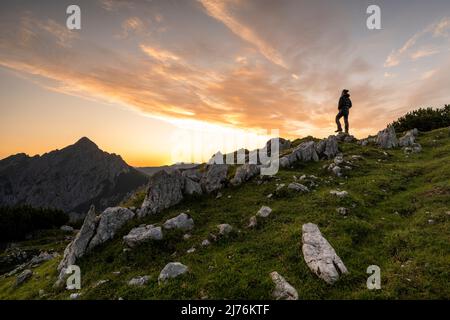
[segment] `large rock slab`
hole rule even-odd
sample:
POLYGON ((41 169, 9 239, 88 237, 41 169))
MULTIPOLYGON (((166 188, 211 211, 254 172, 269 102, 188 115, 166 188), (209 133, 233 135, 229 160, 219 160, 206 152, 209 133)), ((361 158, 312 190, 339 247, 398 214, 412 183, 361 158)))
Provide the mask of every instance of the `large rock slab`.
POLYGON ((149 182, 146 196, 139 211, 139 217, 157 213, 178 203, 183 199, 183 194, 185 179, 178 170, 174 170, 171 174, 163 170, 158 172, 151 177, 149 182))
POLYGON ((302 250, 305 261, 309 268, 320 278, 329 284, 332 284, 338 280, 341 274, 348 272, 344 264, 333 248, 329 243, 322 235, 317 225, 311 223, 303 224, 302 231, 302 241, 303 243, 302 250))
POLYGON ((228 165, 224 164, 212 164, 207 166, 206 171, 201 180, 201 184, 203 189, 206 193, 211 193, 219 190, 223 188, 227 178, 228 169, 228 165))
POLYGON ((202 193, 202 189, 200 183, 190 179, 191 178, 185 178, 185 182, 184 186, 183 193, 187 195, 195 195, 193 194, 201 195, 202 193))
POLYGON ((91 240, 95 234, 97 226, 97 219, 94 206, 91 207, 86 216, 83 224, 80 230, 72 242, 69 243, 64 252, 63 258, 58 266, 58 271, 60 272, 59 281, 65 277, 65 272, 67 267, 74 264, 78 258, 81 258, 86 252, 89 244, 91 240))
POLYGON ((273 297, 278 300, 298 300, 298 294, 295 288, 286 281, 279 273, 275 271, 271 273, 270 272, 270 276, 275 285, 275 288, 272 294, 273 297))
POLYGON ((378 133, 376 142, 381 148, 385 149, 389 149, 398 147, 399 144, 394 127, 389 125, 386 129, 382 130, 378 133))
POLYGON ((323 139, 316 144, 316 151, 318 155, 322 157, 322 156, 326 157, 330 159, 335 156, 339 152, 338 147, 338 141, 336 137, 337 136, 331 135, 327 138, 323 139))
POLYGON ((125 208, 119 207, 115 207, 111 208, 107 208, 99 217, 99 222, 94 236, 90 242, 88 248, 90 250, 95 247, 113 238, 118 230, 122 227, 125 223, 134 218, 135 214, 130 210, 125 208))
POLYGON ((135 247, 145 242, 152 240, 163 240, 163 235, 161 227, 156 227, 153 225, 140 226, 142 227, 133 228, 127 235, 123 237, 124 242, 131 248, 135 247))
POLYGON ((173 229, 190 230, 194 228, 194 221, 188 214, 182 213, 177 216, 173 218, 167 220, 162 226, 166 229, 173 229))
POLYGON ((33 273, 32 270, 28 269, 26 269, 16 277, 15 287, 17 287, 21 285, 32 277, 33 273))
POLYGON ((179 276, 187 272, 188 271, 188 267, 184 265, 179 262, 171 262, 166 265, 160 273, 158 280, 160 283, 165 281, 171 278, 174 278, 179 276))

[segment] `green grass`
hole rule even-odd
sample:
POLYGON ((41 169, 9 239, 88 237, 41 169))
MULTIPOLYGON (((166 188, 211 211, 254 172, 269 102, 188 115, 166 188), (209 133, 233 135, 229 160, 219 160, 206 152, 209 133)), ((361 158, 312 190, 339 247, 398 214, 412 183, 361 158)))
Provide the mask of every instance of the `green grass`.
MULTIPOLYGON (((273 288, 269 273, 276 270, 297 289, 300 299, 450 299, 450 293, 450 205, 450 131, 445 128, 420 135, 418 139, 423 147, 423 153, 406 156, 401 149, 384 151, 371 146, 364 147, 346 143, 339 145, 347 159, 352 155, 363 155, 363 160, 354 161, 355 167, 342 178, 333 177, 322 166, 330 161, 302 164, 293 169, 280 171, 276 178, 259 185, 255 179, 239 187, 232 187, 221 190, 223 195, 219 200, 212 195, 187 199, 178 205, 159 214, 127 224, 115 239, 97 248, 78 262, 82 272, 82 299, 89 299, 218 299, 270 299, 273 288), (314 275, 305 264, 301 251, 301 227, 308 222, 318 224, 323 234, 332 245, 350 271, 331 287, 314 275), (163 241, 145 244, 131 251, 125 251, 121 238, 134 226, 144 223, 163 223, 166 219, 188 210, 196 223, 190 239, 183 240, 183 233, 177 231, 166 233, 163 241), (319 187, 307 194, 285 191, 270 199, 265 196, 275 191, 277 183, 289 183, 303 174, 313 174, 319 177, 319 187), (157 280, 160 270, 169 262, 180 261, 189 267, 189 273, 159 286, 157 280), (233 235, 204 248, 199 245, 221 223, 229 223, 237 230, 233 235), (381 269, 381 290, 370 291, 366 287, 368 265, 378 265, 381 269), (265 221, 259 220, 256 229, 247 229, 248 220, 263 205, 269 205, 274 211, 265 221), (138 275, 149 275, 151 279, 148 285, 141 288, 127 286, 127 281, 138 275), (329 191, 337 188, 350 192, 347 198, 339 199, 330 195, 329 191), (346 218, 335 211, 341 206, 350 208, 346 218), (197 249, 193 254, 185 253, 193 245, 197 249), (102 285, 94 286, 100 280, 110 280, 102 285)), ((0 299, 39 299, 39 289, 45 290, 44 299, 67 299, 70 291, 51 289, 55 278, 57 261, 51 261, 35 269, 40 275, 18 288, 12 288, 15 278, 0 278, 0 299)))

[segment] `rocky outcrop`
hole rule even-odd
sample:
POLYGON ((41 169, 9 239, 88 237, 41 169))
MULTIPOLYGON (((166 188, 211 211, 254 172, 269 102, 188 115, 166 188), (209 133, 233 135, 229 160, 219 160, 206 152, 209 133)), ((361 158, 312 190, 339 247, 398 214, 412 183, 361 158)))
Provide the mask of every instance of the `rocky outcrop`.
POLYGON ((182 213, 175 217, 167 220, 162 226, 166 229, 177 229, 186 230, 184 231, 190 230, 194 228, 194 221, 188 214, 182 213))
POLYGON ((239 185, 249 180, 254 177, 260 173, 260 168, 258 165, 254 164, 245 164, 237 168, 235 175, 233 179, 231 179, 230 183, 234 185, 239 185))
MULTIPOLYGON (((280 159, 279 164, 281 168, 287 168, 292 166, 298 161, 306 162, 311 161, 319 161, 319 156, 317 152, 316 145, 314 141, 308 141, 302 143, 293 150, 290 154, 286 155, 280 159)), ((318 148, 325 150, 323 146, 326 146, 326 142, 318 148)))
POLYGON ((377 136, 376 141, 377 145, 384 149, 389 149, 398 147, 399 143, 396 134, 395 130, 393 126, 389 126, 385 129, 380 131, 377 136))
POLYGON ((227 178, 228 170, 228 165, 224 164, 211 164, 206 167, 206 172, 202 177, 200 182, 203 190, 207 193, 211 193, 219 190, 223 188, 225 184, 227 178))
POLYGON ((302 240, 303 244, 302 249, 304 259, 309 268, 320 278, 329 284, 332 284, 338 280, 341 274, 348 272, 343 262, 329 243, 322 235, 317 225, 311 223, 303 224, 302 231, 302 240))
POLYGON ((99 220, 97 228, 94 236, 90 242, 88 248, 90 250, 95 247, 113 238, 118 230, 127 222, 132 219, 136 215, 130 210, 125 208, 119 207, 112 208, 108 208, 99 216, 99 220))
POLYGON ((185 179, 177 169, 170 174, 163 170, 163 171, 158 172, 151 177, 149 182, 146 195, 138 214, 141 217, 151 214, 155 214, 180 202, 183 198, 183 194, 185 179))
POLYGON ((24 154, 20 154, 6 158, 0 161, 0 205, 28 204, 34 207, 45 207, 59 209, 68 213, 72 212, 83 213, 87 212, 92 203, 102 210, 106 207, 116 205, 129 193, 141 186, 146 184, 148 178, 124 162, 120 156, 102 151, 91 141, 87 138, 83 138, 74 144, 65 148, 47 153, 41 156, 30 157, 24 154))
POLYGON ((171 278, 174 278, 179 276, 187 272, 188 271, 188 267, 184 265, 179 262, 171 262, 166 265, 160 273, 158 280, 160 283, 165 281, 171 278))
POLYGON ((87 214, 83 224, 80 230, 72 242, 71 241, 64 251, 64 255, 58 267, 59 275, 57 285, 61 285, 63 280, 65 277, 65 273, 68 266, 76 264, 76 261, 83 256, 90 250, 102 243, 113 238, 118 230, 128 221, 136 215, 133 212, 127 209, 119 207, 111 208, 107 208, 103 213, 98 216, 96 216, 94 205, 91 208, 87 214))
POLYGON ((275 271, 269 274, 272 280, 275 285, 275 288, 273 292, 272 291, 272 296, 277 300, 298 300, 298 294, 295 288, 290 285, 279 273, 275 271))
POLYGON ((156 227, 153 225, 145 225, 135 228, 133 228, 127 235, 123 237, 124 242, 130 247, 132 248, 151 240, 163 240, 163 235, 161 227, 156 227))

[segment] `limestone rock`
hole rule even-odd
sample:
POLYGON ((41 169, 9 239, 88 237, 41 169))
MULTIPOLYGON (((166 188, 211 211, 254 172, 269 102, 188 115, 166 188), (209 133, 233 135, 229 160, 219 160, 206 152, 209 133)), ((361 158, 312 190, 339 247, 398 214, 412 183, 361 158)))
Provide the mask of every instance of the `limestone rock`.
POLYGON ((161 170, 152 176, 149 182, 146 196, 142 204, 139 214, 140 217, 161 212, 161 211, 178 203, 183 199, 183 194, 185 179, 178 170, 175 170, 170 174, 163 170, 161 170))
POLYGON ((313 141, 302 142, 298 147, 297 146, 294 150, 292 154, 295 155, 296 159, 299 161, 305 162, 312 161, 318 161, 319 159, 317 152, 316 153, 315 142, 313 141))
POLYGON ((179 276, 187 272, 188 271, 188 267, 184 265, 179 262, 171 262, 166 265, 160 273, 158 280, 159 282, 163 282, 170 278, 174 278, 179 276))
POLYGON ((343 262, 329 243, 322 235, 317 225, 311 223, 303 224, 302 231, 302 241, 303 243, 302 250, 305 261, 308 266, 316 275, 327 283, 332 284, 338 280, 340 275, 348 272, 343 262))
POLYGON ((184 186, 183 193, 187 195, 192 195, 196 194, 201 195, 202 193, 202 189, 200 183, 199 183, 188 178, 185 178, 185 182, 184 186))
POLYGON ((377 140, 376 141, 379 146, 384 149, 389 149, 397 147, 399 145, 395 130, 393 126, 388 126, 387 128, 379 132, 377 136, 377 140))
POLYGON ((15 287, 17 287, 19 286, 32 277, 33 273, 30 269, 26 269, 16 277, 15 287))
POLYGON ((256 216, 252 216, 249 220, 248 228, 249 226, 249 228, 253 228, 257 226, 257 220, 256 216))
POLYGON ((302 184, 295 182, 288 184, 288 189, 291 189, 296 191, 305 192, 309 192, 309 188, 302 184))
POLYGON ((220 224, 216 226, 219 230, 219 235, 223 236, 227 235, 233 231, 233 229, 231 225, 227 224, 220 224))
POLYGON ((399 139, 399 146, 402 147, 412 147, 416 140, 415 140, 418 134, 418 130, 417 129, 413 129, 406 132, 404 136, 399 139))
POLYGON ((189 215, 185 213, 182 213, 175 217, 167 220, 162 226, 166 229, 174 229, 189 230, 193 229, 194 225, 194 221, 193 220, 189 215))
POLYGON ((237 169, 235 175, 233 179, 231 179, 230 183, 234 185, 239 185, 249 180, 260 173, 260 169, 258 165, 254 164, 244 164, 237 169))
POLYGON ((60 227, 60 230, 66 232, 72 232, 74 231, 73 227, 66 225, 64 225, 60 227))
POLYGON ((150 278, 149 276, 139 276, 141 277, 136 277, 131 279, 128 283, 128 285, 133 286, 143 286, 149 282, 150 278))
POLYGON ((345 191, 332 190, 331 192, 330 190, 330 194, 334 195, 340 198, 343 198, 347 196, 349 192, 345 191))
POLYGON ((161 227, 156 227, 153 225, 140 226, 142 227, 133 228, 127 235, 123 237, 124 242, 130 247, 135 247, 140 244, 146 242, 150 240, 163 240, 163 235, 161 227))
POLYGON ((275 288, 272 294, 273 297, 278 300, 298 300, 298 294, 295 288, 290 285, 282 276, 275 271, 271 273, 270 272, 270 276, 275 285, 275 288))
POLYGON ((207 193, 211 193, 219 190, 224 187, 226 181, 228 170, 228 165, 224 164, 212 164, 207 166, 206 172, 203 176, 201 180, 202 189, 207 193))
POLYGON ((272 210, 270 207, 266 206, 262 206, 259 210, 256 215, 263 218, 266 218, 271 214, 272 210))
POLYGON ((111 208, 107 208, 99 217, 99 222, 94 236, 90 242, 88 248, 90 250, 95 247, 113 238, 118 230, 122 227, 125 223, 134 218, 135 214, 130 210, 125 208, 119 207, 115 207, 111 208))
POLYGON ((65 275, 65 271, 68 266, 75 264, 76 260, 84 255, 88 247, 89 243, 94 235, 96 231, 97 223, 96 215, 94 206, 91 207, 86 216, 82 226, 80 230, 73 240, 66 248, 64 252, 63 258, 60 263, 58 267, 58 271, 60 272, 59 279, 63 279, 65 275))

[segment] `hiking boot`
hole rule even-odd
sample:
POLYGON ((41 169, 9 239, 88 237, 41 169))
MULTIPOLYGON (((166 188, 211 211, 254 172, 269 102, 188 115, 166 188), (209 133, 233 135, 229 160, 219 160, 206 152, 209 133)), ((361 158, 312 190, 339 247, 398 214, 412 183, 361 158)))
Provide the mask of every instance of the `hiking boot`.
POLYGON ((338 129, 334 132, 342 132, 342 129, 338 129))

